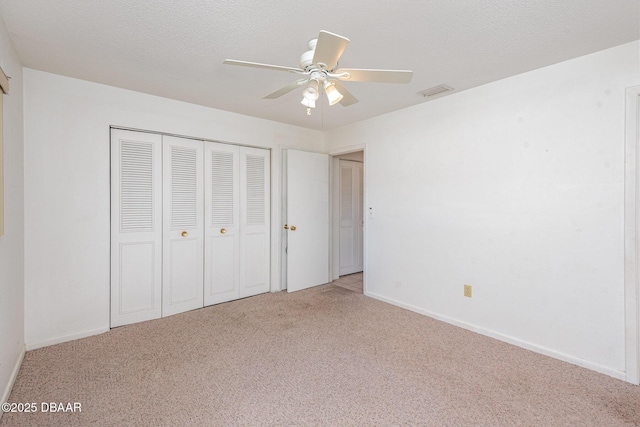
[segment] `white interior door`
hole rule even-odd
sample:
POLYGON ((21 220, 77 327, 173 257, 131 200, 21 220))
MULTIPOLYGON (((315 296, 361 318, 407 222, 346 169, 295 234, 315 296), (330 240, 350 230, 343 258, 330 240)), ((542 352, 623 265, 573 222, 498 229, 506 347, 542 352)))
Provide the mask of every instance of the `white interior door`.
POLYGON ((162 263, 162 139, 161 135, 113 129, 111 135, 111 328, 161 317, 162 263))
POLYGON ((287 217, 289 229, 287 233, 287 290, 291 292, 323 284, 329 282, 329 155, 292 150, 287 150, 287 217))
POLYGON ((339 275, 345 275, 363 271, 363 207, 362 203, 363 193, 363 167, 362 163, 344 160, 339 160, 340 191, 339 208, 340 236, 339 240, 340 262, 339 275))
POLYGON ((203 239, 204 235, 203 206, 203 142, 199 141, 168 136, 163 136, 163 258, 162 315, 166 316, 198 308, 203 306, 203 239))
POLYGON ((240 297, 246 297, 268 292, 270 287, 270 150, 245 147, 239 147, 240 157, 240 219, 241 223, 240 234, 240 297))

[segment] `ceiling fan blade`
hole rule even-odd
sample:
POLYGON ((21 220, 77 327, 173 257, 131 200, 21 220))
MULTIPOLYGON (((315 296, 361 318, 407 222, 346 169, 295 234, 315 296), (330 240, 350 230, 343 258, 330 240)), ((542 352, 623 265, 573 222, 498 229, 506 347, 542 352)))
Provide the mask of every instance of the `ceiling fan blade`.
POLYGON ((301 79, 291 83, 272 93, 264 97, 263 99, 275 99, 300 87, 303 83, 307 81, 307 79, 301 79))
POLYGON ((326 70, 332 70, 336 67, 338 60, 342 54, 349 42, 348 38, 322 30, 319 34, 312 62, 313 64, 317 64, 321 63, 326 65, 326 70))
POLYGON ((305 71, 298 68, 296 68, 259 63, 244 61, 234 60, 230 59, 226 59, 222 64, 241 66, 257 68, 261 68, 274 70, 281 71, 303 72, 305 71))
POLYGON ((413 72, 408 70, 388 70, 366 69, 338 69, 333 74, 349 73, 349 77, 336 77, 344 81, 365 82, 396 83, 403 83, 405 84, 410 82, 412 78, 413 72))
POLYGON ((339 101, 340 104, 345 107, 354 104, 358 102, 358 99, 352 94, 342 85, 337 81, 332 81, 332 82, 338 91, 339 93, 343 95, 343 97, 341 101, 339 101))

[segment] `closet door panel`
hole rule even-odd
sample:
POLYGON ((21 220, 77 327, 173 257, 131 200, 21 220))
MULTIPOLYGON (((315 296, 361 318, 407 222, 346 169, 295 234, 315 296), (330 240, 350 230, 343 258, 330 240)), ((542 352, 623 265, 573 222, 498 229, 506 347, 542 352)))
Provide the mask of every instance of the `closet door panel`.
POLYGON ((238 298, 239 292, 239 269, 237 257, 239 252, 238 243, 238 235, 221 235, 217 236, 213 233, 208 239, 208 255, 205 261, 206 266, 205 275, 205 282, 207 287, 205 289, 205 306, 238 298))
POLYGON ((240 298, 240 275, 239 266, 240 244, 239 224, 240 220, 239 203, 239 147, 230 145, 210 142, 205 142, 205 239, 204 306, 228 301, 240 298))
POLYGON ((162 141, 160 135, 114 129, 111 132, 111 327, 115 327, 161 317, 162 263, 162 156, 162 141))
POLYGON ((189 139, 163 136, 163 202, 164 206, 163 235, 163 317, 197 308, 203 307, 203 246, 204 242, 203 217, 203 142, 189 139))
POLYGON ((267 292, 269 291, 270 276, 269 257, 269 239, 265 232, 257 232, 253 233, 244 233, 244 249, 243 253, 245 261, 246 268, 242 270, 244 275, 243 280, 244 287, 242 296, 247 296, 267 292))
POLYGON ((267 292, 270 288, 270 150, 240 147, 240 218, 241 222, 240 235, 240 296, 245 297, 267 292))
POLYGON ((158 279, 157 270, 158 265, 157 254, 158 245, 154 241, 122 242, 118 245, 119 253, 119 270, 118 285, 114 290, 117 297, 116 308, 119 304, 119 309, 116 313, 115 319, 122 315, 147 312, 156 312, 147 319, 145 315, 141 317, 145 320, 160 317, 159 290, 157 286, 158 279))
MULTIPOLYGON (((202 240, 196 237, 186 238, 175 238, 169 240, 169 247, 164 249, 168 252, 169 264, 168 275, 166 282, 169 288, 166 294, 169 300, 169 305, 174 306, 181 304, 200 300, 202 293, 201 279, 202 275, 199 271, 202 265, 199 259, 202 255, 200 247, 202 240)), ((193 307, 189 303, 189 308, 185 309, 197 308, 202 305, 198 304, 193 307)), ((175 313, 168 312, 167 315, 175 313)))

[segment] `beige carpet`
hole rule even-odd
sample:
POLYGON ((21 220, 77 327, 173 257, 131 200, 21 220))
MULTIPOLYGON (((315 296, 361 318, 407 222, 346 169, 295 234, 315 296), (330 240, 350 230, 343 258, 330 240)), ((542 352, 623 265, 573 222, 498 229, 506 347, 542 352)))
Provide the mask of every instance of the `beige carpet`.
POLYGON ((11 402, 80 402, 82 413, 3 414, 1 426, 134 426, 246 426, 259 425, 288 426, 398 426, 640 426, 640 388, 609 377, 487 338, 363 296, 335 285, 327 285, 295 293, 267 294, 140 324, 118 328, 101 335, 28 352, 10 398, 11 402))

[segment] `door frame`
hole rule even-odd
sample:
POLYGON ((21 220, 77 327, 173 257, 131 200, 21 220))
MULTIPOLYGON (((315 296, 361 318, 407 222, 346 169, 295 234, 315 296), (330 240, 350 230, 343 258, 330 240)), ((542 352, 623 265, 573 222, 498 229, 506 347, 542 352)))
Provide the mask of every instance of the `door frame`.
POLYGON ((639 282, 640 254, 640 155, 639 147, 640 143, 640 86, 626 88, 625 141, 625 178, 624 201, 624 291, 625 313, 625 380, 636 385, 640 384, 640 286, 639 282))
MULTIPOLYGON (((331 157, 330 196, 331 221, 330 258, 331 264, 330 277, 333 281, 339 278, 339 236, 340 230, 339 223, 339 203, 336 202, 336 198, 339 193, 339 161, 338 156, 361 151, 363 152, 363 211, 367 203, 367 144, 360 144, 344 147, 339 149, 333 150, 328 153, 331 157)), ((367 267, 367 215, 363 214, 364 225, 362 237, 363 239, 363 293, 367 295, 366 275, 367 267)))

